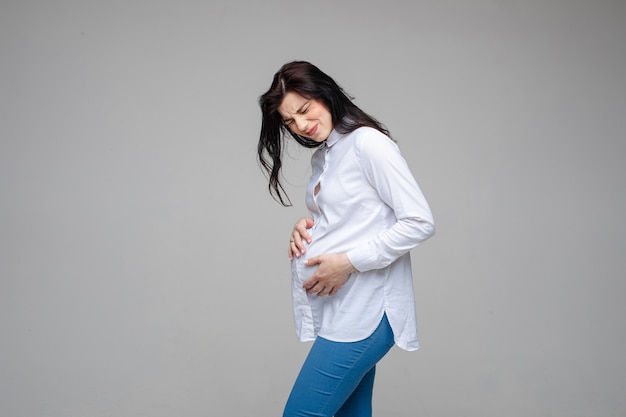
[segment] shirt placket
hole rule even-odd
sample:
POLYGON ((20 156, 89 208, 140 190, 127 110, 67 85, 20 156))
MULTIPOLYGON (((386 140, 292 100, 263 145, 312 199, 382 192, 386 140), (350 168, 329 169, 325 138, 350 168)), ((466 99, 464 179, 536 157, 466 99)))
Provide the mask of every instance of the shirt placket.
POLYGON ((328 169, 330 157, 330 147, 326 144, 324 144, 325 149, 324 152, 324 161, 322 171, 318 179, 315 187, 319 186, 319 189, 317 193, 313 192, 313 199, 316 206, 319 212, 322 210, 318 201, 318 198, 323 189, 323 182, 328 169))

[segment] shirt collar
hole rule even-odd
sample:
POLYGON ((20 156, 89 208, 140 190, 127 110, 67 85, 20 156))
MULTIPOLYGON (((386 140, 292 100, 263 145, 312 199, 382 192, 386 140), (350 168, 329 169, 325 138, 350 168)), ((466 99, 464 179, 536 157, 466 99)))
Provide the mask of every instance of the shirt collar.
POLYGON ((342 138, 344 135, 338 132, 336 131, 338 130, 333 129, 330 134, 326 141, 326 146, 329 147, 333 146, 334 144, 338 142, 338 140, 342 138))

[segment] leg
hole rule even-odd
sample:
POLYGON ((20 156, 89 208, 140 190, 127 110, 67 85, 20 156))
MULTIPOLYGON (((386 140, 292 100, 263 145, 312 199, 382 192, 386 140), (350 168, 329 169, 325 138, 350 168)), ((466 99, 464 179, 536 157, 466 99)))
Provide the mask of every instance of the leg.
MULTIPOLYGON (((393 334, 385 315, 377 330, 368 338, 358 342, 346 343, 334 342, 318 337, 314 343, 295 383, 284 411, 283 417, 333 417, 350 397, 349 405, 345 412, 353 409, 368 410, 371 416, 371 397, 374 375, 374 366, 389 350, 394 344, 393 334), (350 396, 357 390, 353 398, 350 396)), ((362 414, 358 417, 367 417, 369 414, 362 414)), ((344 414, 345 417, 351 416, 351 414, 344 414)))
POLYGON ((372 416, 372 400, 375 371, 375 365, 361 380, 357 387, 350 396, 336 413, 334 417, 367 417, 372 416))

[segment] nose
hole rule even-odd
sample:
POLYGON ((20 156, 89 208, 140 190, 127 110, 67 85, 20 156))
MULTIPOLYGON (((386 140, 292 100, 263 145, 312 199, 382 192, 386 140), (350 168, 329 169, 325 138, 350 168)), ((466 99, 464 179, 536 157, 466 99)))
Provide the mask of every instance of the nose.
POLYGON ((294 119, 294 124, 295 122, 296 126, 300 132, 306 132, 307 122, 307 120, 303 117, 298 117, 294 119))

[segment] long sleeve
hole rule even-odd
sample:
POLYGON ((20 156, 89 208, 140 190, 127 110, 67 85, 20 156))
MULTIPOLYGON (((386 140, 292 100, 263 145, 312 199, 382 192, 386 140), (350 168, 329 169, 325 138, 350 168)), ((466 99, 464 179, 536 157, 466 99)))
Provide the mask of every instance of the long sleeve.
POLYGON ((357 154, 360 160, 362 171, 370 185, 375 189, 383 202, 393 210, 397 221, 389 228, 381 232, 373 239, 358 243, 356 247, 347 252, 348 257, 356 269, 362 272, 374 269, 382 269, 433 235, 435 231, 433 217, 429 206, 418 185, 410 171, 396 144, 381 134, 376 136, 365 136, 358 139, 356 144, 357 154))

